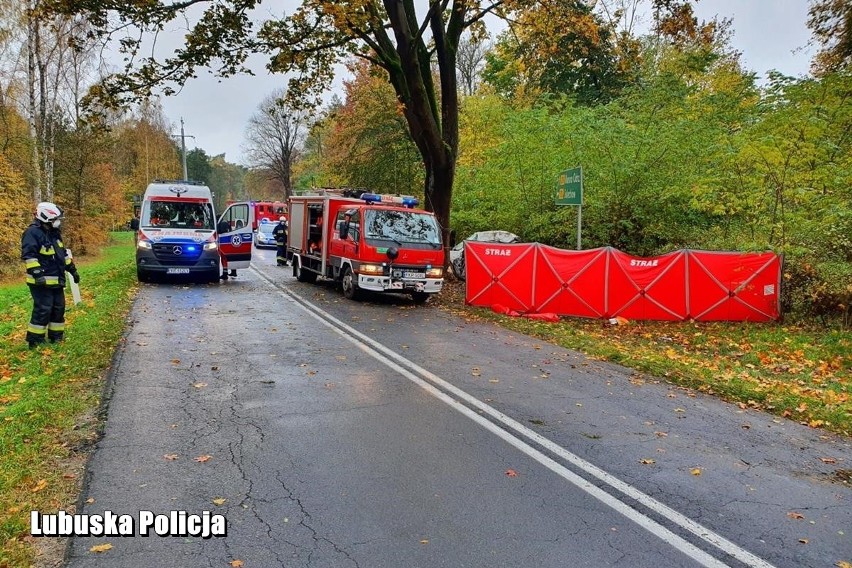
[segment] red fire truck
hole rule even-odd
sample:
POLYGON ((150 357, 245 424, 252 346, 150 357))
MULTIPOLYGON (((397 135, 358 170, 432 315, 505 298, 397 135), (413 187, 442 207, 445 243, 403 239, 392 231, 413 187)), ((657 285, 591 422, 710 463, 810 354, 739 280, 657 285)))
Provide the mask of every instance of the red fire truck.
MULTIPOLYGON (((256 232, 258 223, 262 223, 264 219, 269 222, 273 222, 277 223, 279 219, 282 215, 288 218, 287 202, 277 201, 250 201, 250 206, 254 209, 254 213, 252 230, 256 232)), ((229 206, 237 202, 229 200, 225 203, 229 206)))
POLYGON ((293 259, 293 274, 300 282, 314 282, 319 277, 340 281, 345 297, 357 300, 363 291, 409 293, 416 303, 422 303, 442 289, 444 258, 440 229, 433 214, 416 208, 416 198, 364 193, 358 198, 329 195, 291 197, 289 201, 290 220, 288 234, 288 249, 293 259))

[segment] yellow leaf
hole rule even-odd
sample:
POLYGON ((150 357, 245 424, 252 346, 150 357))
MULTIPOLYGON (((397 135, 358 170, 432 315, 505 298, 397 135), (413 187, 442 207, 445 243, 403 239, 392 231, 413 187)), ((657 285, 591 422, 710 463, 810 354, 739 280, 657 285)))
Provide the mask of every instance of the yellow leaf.
POLYGON ((198 457, 194 458, 194 460, 200 463, 203 463, 208 461, 213 457, 209 455, 203 455, 198 457))
POLYGON ((702 472, 701 468, 692 468, 690 471, 691 474, 695 476, 699 476, 703 473, 702 472))
POLYGON ((208 386, 208 384, 203 382, 200 382, 193 384, 193 386, 198 389, 208 386))
POLYGON ((476 367, 473 367, 471 371, 471 375, 476 377, 481 376, 481 372, 480 368, 476 367))
POLYGON ((236 559, 230 562, 230 566, 233 568, 240 568, 244 566, 244 562, 241 560, 236 559))
POLYGON ((847 562, 843 561, 839 561, 834 565, 838 568, 852 568, 852 563, 847 562))
POLYGON ((225 498, 217 497, 219 498, 214 498, 212 501, 214 504, 219 506, 223 505, 226 501, 226 499, 225 498))
POLYGON ((36 485, 32 487, 31 492, 35 493, 40 491, 47 487, 48 483, 45 479, 42 479, 38 481, 36 485))
POLYGON ((113 548, 112 544, 107 543, 105 544, 98 545, 92 546, 89 550, 92 552, 99 553, 107 551, 113 548))
POLYGON ((164 457, 164 459, 171 461, 177 460, 178 458, 178 454, 166 454, 162 456, 164 457))
POLYGON ((429 540, 427 539, 422 539, 421 541, 420 539, 420 544, 426 545, 424 544, 429 544, 429 540))
POLYGON ((787 516, 792 519, 799 520, 804 519, 804 515, 800 513, 793 511, 787 513, 787 516))
POLYGON ((180 359, 172 359, 171 362, 172 364, 177 365, 181 363, 180 359))
POLYGON ((656 460, 648 458, 642 458, 644 459, 640 459, 640 463, 643 464, 654 464, 656 460))
POLYGON ((837 459, 829 457, 823 457, 825 458, 820 458, 820 459, 823 463, 830 464, 835 464, 837 459))
POLYGON ((798 542, 802 544, 807 544, 809 543, 809 539, 805 538, 800 538, 798 542))

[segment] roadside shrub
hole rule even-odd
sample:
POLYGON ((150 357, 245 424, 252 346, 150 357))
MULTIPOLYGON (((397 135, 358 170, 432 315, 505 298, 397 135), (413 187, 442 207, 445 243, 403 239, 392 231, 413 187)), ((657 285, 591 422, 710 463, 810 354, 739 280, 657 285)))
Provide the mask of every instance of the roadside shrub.
POLYGON ((837 261, 814 262, 803 258, 787 258, 785 262, 781 300, 783 313, 797 319, 805 319, 818 318, 822 323, 827 324, 836 320, 844 330, 852 327, 852 263, 837 261))

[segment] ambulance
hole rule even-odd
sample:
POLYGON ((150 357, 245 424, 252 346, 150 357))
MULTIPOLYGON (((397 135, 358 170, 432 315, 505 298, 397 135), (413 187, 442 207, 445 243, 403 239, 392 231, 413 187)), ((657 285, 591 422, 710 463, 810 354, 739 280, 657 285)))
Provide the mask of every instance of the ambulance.
POLYGON ((141 283, 155 279, 184 277, 207 282, 218 282, 223 263, 227 263, 228 269, 248 269, 251 260, 253 209, 248 203, 231 203, 217 219, 210 189, 199 182, 180 180, 156 180, 147 187, 142 200, 137 237, 136 256, 137 277, 141 283))
POLYGON ((412 197, 383 195, 374 193, 361 193, 359 198, 336 195, 294 196, 289 199, 290 220, 288 234, 288 250, 293 260, 293 274, 300 282, 314 282, 320 277, 340 282, 345 298, 360 299, 364 291, 401 293, 410 295, 415 303, 423 303, 432 295, 441 291, 443 284, 444 252, 439 225, 433 213, 416 208, 417 200, 412 197))

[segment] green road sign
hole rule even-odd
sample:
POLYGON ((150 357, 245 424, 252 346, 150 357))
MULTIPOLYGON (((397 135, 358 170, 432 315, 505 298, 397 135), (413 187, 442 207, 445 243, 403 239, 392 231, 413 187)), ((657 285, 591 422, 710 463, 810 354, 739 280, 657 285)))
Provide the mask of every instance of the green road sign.
POLYGON ((558 178, 555 197, 555 201, 556 205, 582 205, 583 182, 582 179, 582 167, 578 167, 561 172, 558 178))

